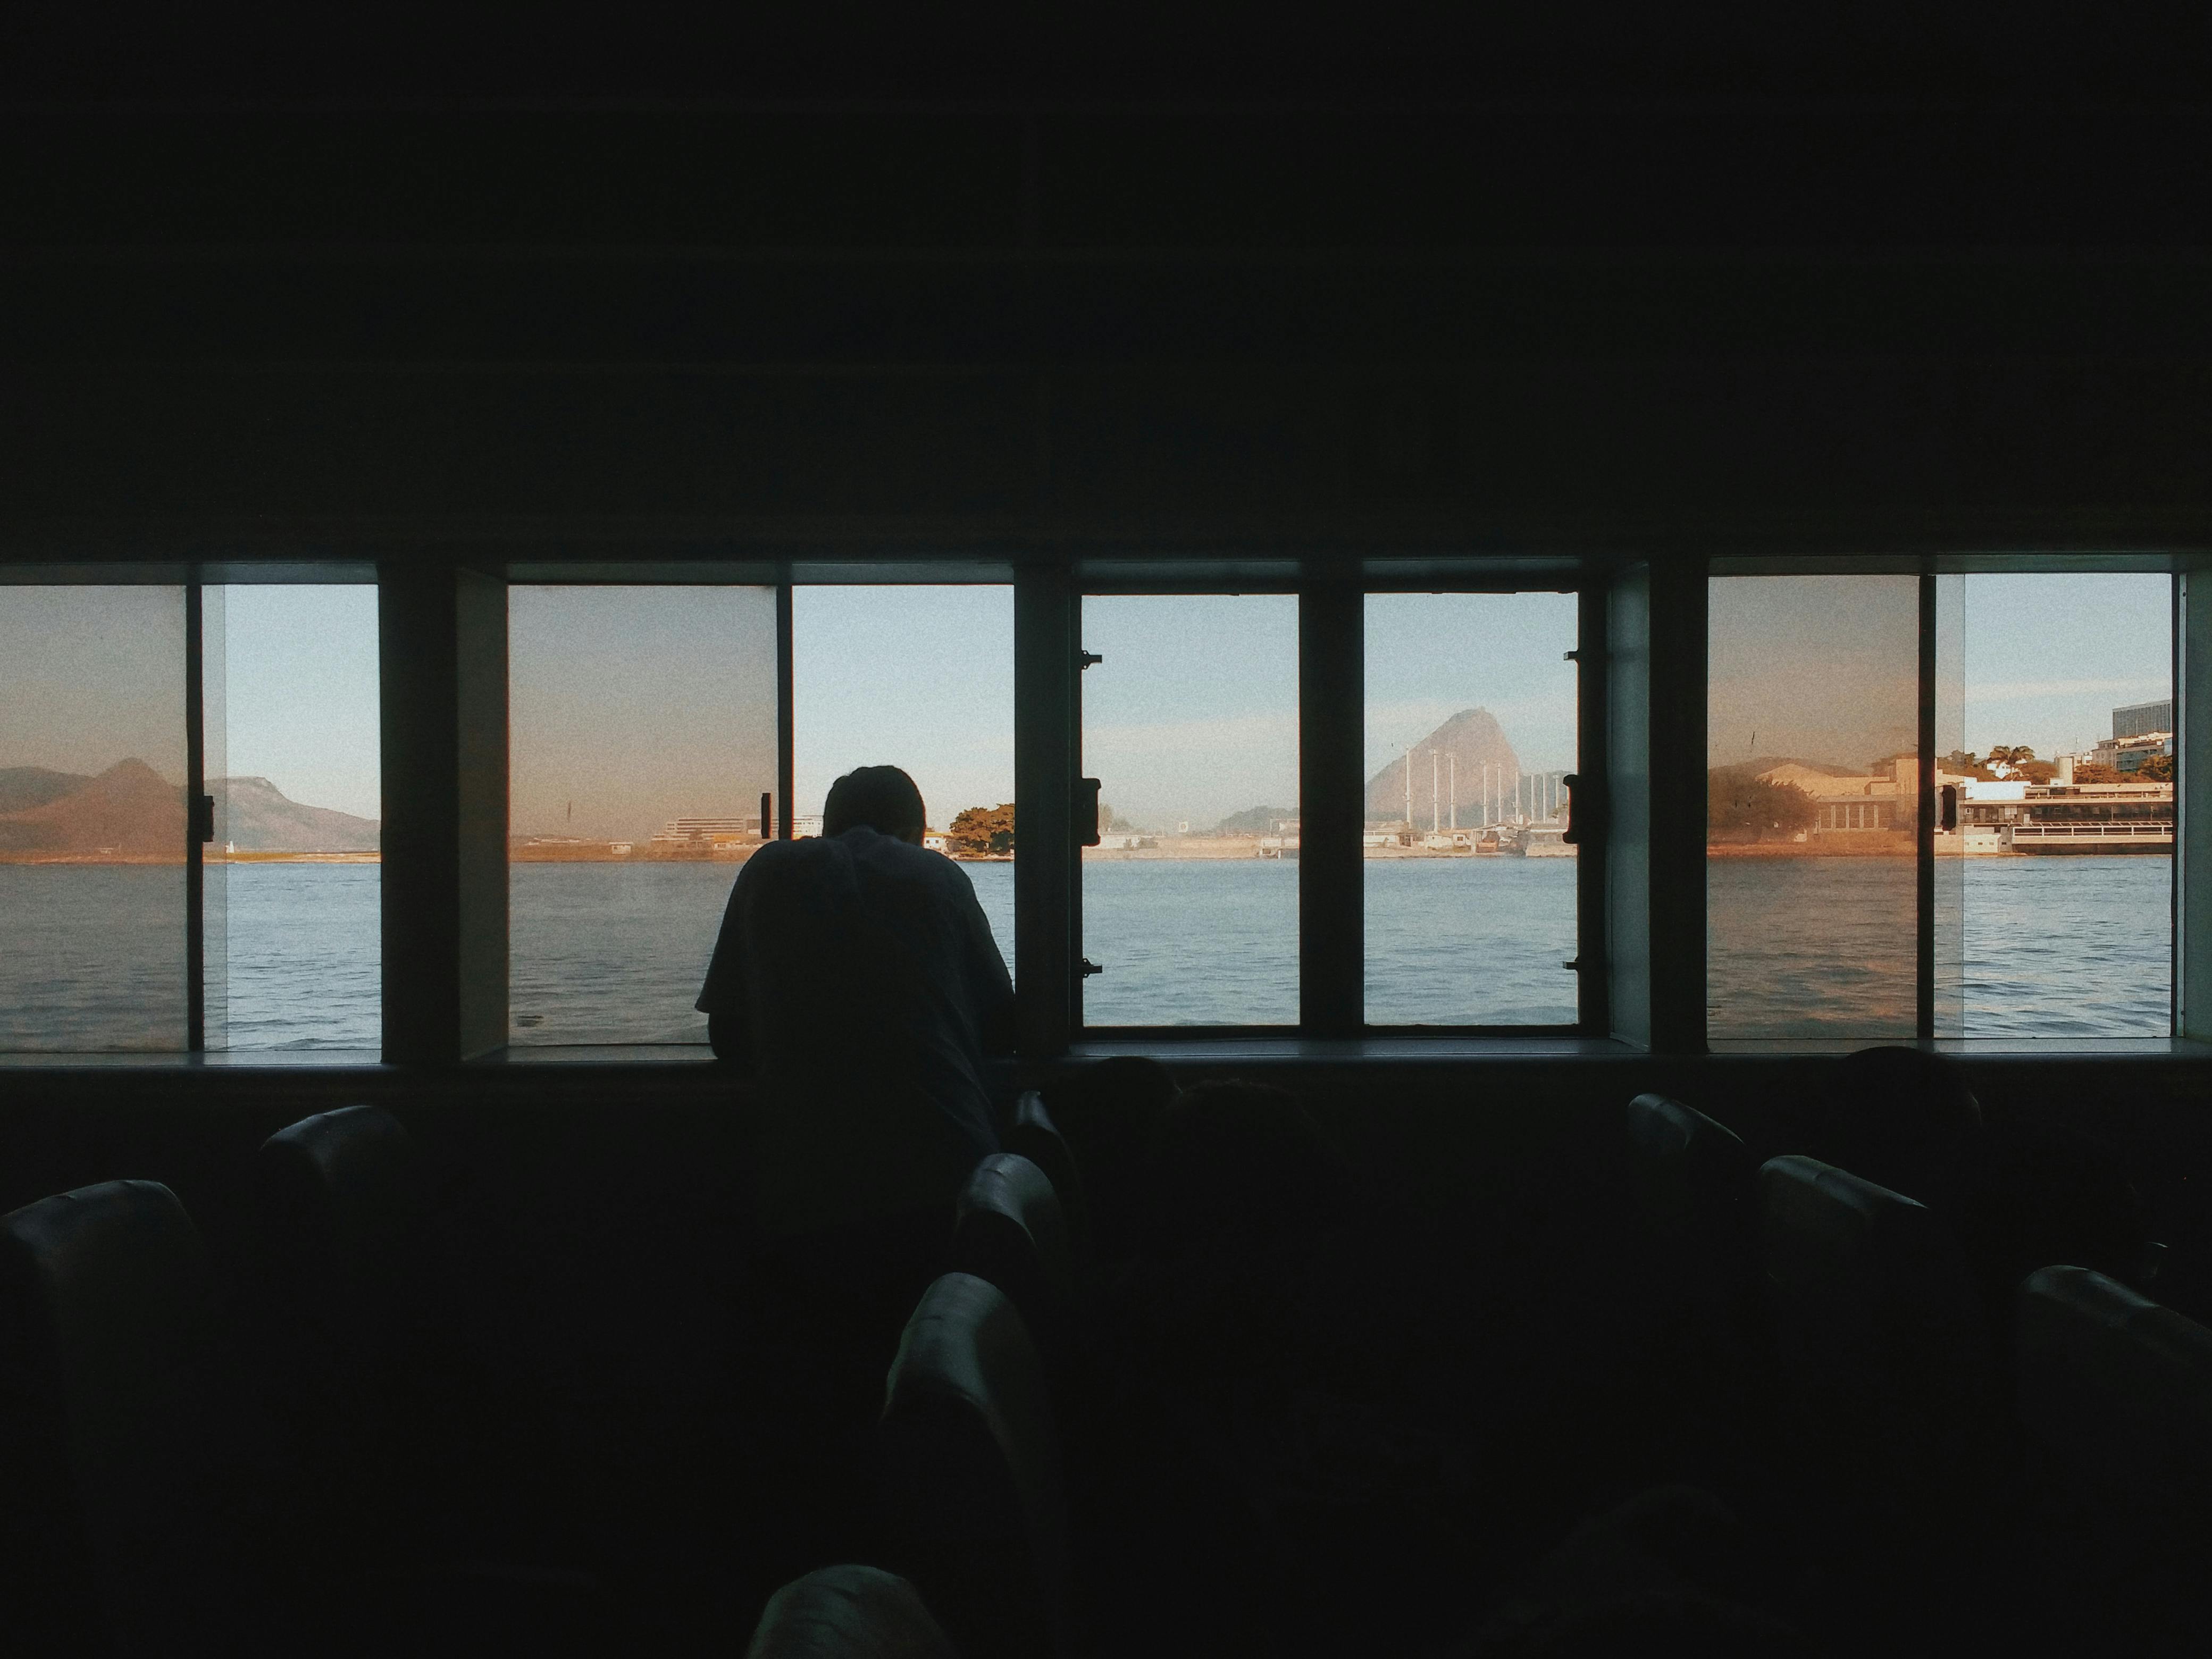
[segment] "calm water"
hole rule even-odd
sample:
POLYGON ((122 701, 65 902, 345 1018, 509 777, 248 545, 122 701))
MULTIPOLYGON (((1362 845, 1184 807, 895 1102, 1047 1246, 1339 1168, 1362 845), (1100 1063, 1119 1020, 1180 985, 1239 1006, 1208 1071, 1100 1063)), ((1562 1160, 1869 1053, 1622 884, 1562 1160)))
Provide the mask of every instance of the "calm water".
MULTIPOLYGON (((2165 1036, 2170 1032, 2172 859, 2137 855, 1964 860, 1938 863, 1938 1033, 1968 1036, 2165 1036)), ((1910 1038, 1914 1027, 1914 866, 1910 860, 1865 859, 1711 860, 1708 866, 1708 1029, 1715 1037, 1910 1038)))
MULTIPOLYGON (((2153 856, 1969 860, 1942 872, 1964 921, 1943 929, 1939 959, 1955 962, 1966 1035, 2160 1036, 2169 1029, 2171 860, 2153 856)), ((1712 1023, 1716 1036, 1890 1037, 1911 1030, 1911 870, 1885 860, 1714 860, 1708 875, 1712 1023)), ((520 865, 511 871, 513 1035, 519 1042, 647 1042, 702 1039, 704 1018, 690 1012, 733 872, 709 865, 520 865)), ((1297 863, 1255 860, 1092 862, 1084 867, 1085 953, 1107 969, 1085 988, 1091 1024, 1288 1024, 1296 1020, 1297 863)), ((1545 1024, 1571 1020, 1575 861, 1473 859, 1367 862, 1370 1017, 1380 1024, 1545 1024)), ((177 1049, 184 1034, 183 882, 176 867, 0 866, 0 1048, 177 1049)), ((228 958, 210 964, 233 1048, 375 1048, 379 1042, 378 866, 270 864, 229 866, 210 886, 228 958)), ((964 866, 1010 960, 1012 953, 1012 866, 964 866)))

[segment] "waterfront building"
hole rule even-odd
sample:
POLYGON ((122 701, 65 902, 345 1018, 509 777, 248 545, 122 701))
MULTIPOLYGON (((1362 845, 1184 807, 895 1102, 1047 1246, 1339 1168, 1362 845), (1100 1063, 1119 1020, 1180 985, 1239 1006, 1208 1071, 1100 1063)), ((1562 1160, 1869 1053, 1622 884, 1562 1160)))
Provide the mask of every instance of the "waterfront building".
POLYGON ((2100 741, 2082 758, 2087 763, 2125 773, 2137 772, 2150 757, 2174 753, 2174 706, 2171 698, 2155 702, 2113 708, 2112 736, 2100 741))

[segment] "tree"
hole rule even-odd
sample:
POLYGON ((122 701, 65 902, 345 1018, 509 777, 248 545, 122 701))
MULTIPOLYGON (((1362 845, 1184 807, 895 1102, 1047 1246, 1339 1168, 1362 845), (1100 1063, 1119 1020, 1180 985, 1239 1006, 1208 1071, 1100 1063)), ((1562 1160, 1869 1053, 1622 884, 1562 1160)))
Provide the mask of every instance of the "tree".
POLYGON ((2160 753, 2148 757, 2133 776, 2145 781, 2172 783, 2176 780, 2176 767, 2175 756, 2160 753))
POLYGON ((1796 785, 1728 771, 1715 771, 1709 775, 1708 801, 1709 832, 1716 836, 1741 839, 1763 839, 1773 835, 1792 835, 1809 828, 1818 820, 1819 803, 1796 785))
POLYGON ((971 807, 962 810, 953 819, 947 835, 948 852, 966 856, 1005 856, 1013 854, 1015 842, 1015 808, 1012 803, 1004 803, 994 807, 971 807))

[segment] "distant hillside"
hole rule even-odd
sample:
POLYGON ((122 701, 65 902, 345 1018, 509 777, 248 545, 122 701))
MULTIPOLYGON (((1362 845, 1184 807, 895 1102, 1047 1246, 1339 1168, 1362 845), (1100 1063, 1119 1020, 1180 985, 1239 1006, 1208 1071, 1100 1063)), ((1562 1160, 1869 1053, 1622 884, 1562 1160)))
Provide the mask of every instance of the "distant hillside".
POLYGON ((290 800, 267 778, 246 777, 214 780, 209 787, 217 802, 218 842, 232 843, 240 852, 344 852, 380 850, 380 826, 379 821, 290 800))
POLYGON ((134 854, 179 854, 185 842, 185 811, 182 789, 165 781, 143 761, 128 758, 66 793, 30 807, 0 815, 0 852, 88 853, 106 850, 134 854))
MULTIPOLYGON (((29 767, 0 771, 0 853, 174 854, 183 849, 185 835, 184 792, 139 760, 130 758, 93 778, 29 767)), ((211 781, 210 791, 217 799, 219 839, 251 852, 341 852, 379 850, 379 822, 292 801, 264 777, 211 781)))
POLYGON ((1231 815, 1220 822, 1214 831, 1218 836, 1262 835, 1271 834, 1279 822, 1297 823, 1300 817, 1299 808, 1258 805, 1231 815))
POLYGON ((1753 777, 1784 765, 1796 766, 1826 776, 1854 776, 1865 775, 1860 769, 1781 756, 1764 756, 1709 768, 1709 772, 1717 775, 1753 777))
POLYGON ((0 768, 0 817, 38 807, 81 787, 93 780, 87 775, 72 774, 34 767, 0 768))
MULTIPOLYGON (((1441 816, 1449 821, 1453 807, 1451 757, 1456 757, 1456 797, 1462 823, 1468 809, 1479 807, 1483 797, 1483 764, 1489 763, 1493 793, 1502 775, 1510 791, 1521 769, 1518 757, 1495 718, 1484 708, 1458 711, 1413 748, 1413 821, 1426 824, 1434 803, 1441 803, 1441 816), (1432 782, 1431 753, 1437 757, 1432 782)), ((1368 783, 1364 816, 1370 821, 1399 821, 1406 816, 1406 760, 1402 757, 1389 764, 1368 783)))

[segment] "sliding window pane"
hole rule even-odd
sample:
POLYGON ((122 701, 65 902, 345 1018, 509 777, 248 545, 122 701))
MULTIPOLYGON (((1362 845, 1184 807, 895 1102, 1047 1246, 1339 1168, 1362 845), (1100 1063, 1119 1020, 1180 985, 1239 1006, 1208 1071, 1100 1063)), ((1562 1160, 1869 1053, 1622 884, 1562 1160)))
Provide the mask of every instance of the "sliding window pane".
POLYGON ((1088 597, 1082 606, 1085 648, 1105 659, 1084 674, 1083 766, 1102 781, 1101 845, 1084 853, 1081 896, 1085 957, 1104 970, 1085 982, 1085 1023, 1099 1025, 1295 1024, 1298 1018, 1298 787, 1297 608, 1294 596, 1088 597))
POLYGON ((41 1050, 184 1050, 187 1042, 184 589, 167 586, 0 586, 0 1048, 41 1050))
POLYGON ((216 836, 207 856, 210 1046, 241 1049, 378 1048, 380 1045, 380 770, 377 592, 372 585, 236 585, 209 591, 206 603, 208 787, 216 802, 216 836))
POLYGON ((1712 1037, 1800 1040, 1824 1044, 1911 1040, 1917 1026, 1917 787, 1919 578, 1911 574, 1717 577, 1710 583, 1708 741, 1708 1031, 1712 1037))
POLYGON ((510 590, 510 1030, 516 1044, 704 1042, 707 1019, 693 1009, 736 869, 761 843, 762 797, 776 787, 775 591, 763 586, 518 586, 510 590))
POLYGON ((1957 870, 1963 879, 1963 1035, 1972 1037, 2169 1036, 2171 1028, 2175 789, 2172 579, 2162 574, 1981 574, 1946 580, 1945 634, 1960 635, 1963 665, 1963 741, 1942 747, 1938 782, 1957 792, 1959 830, 1936 836, 1939 871, 1957 870))
POLYGON ((1366 1021, 1377 1025, 1571 1024, 1576 1020, 1577 880, 1575 848, 1564 841, 1565 776, 1574 769, 1577 733, 1576 595, 1557 593, 1370 595, 1365 601, 1366 783, 1364 874, 1366 1021))
POLYGON ((963 863, 1010 970, 1014 967, 1012 591, 1009 586, 800 586, 793 590, 793 629, 795 794, 805 814, 801 833, 815 831, 830 784, 857 766, 889 763, 914 777, 929 816, 925 843, 963 863))

